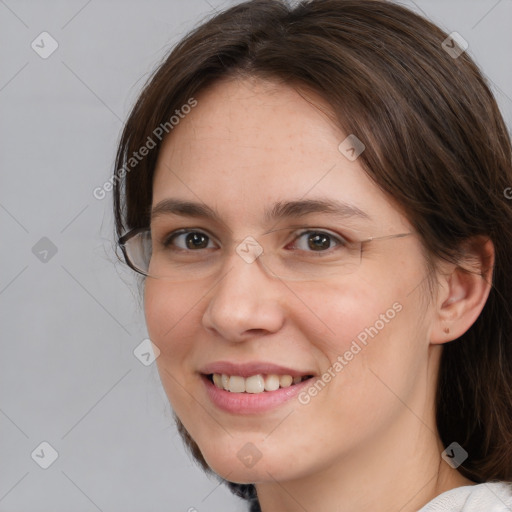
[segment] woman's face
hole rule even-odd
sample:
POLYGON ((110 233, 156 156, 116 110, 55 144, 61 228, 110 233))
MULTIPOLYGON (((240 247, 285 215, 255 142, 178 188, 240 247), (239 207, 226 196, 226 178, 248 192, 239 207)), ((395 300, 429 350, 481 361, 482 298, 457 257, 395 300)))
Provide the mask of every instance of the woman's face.
POLYGON ((161 351, 157 363, 162 382, 174 410, 214 471, 233 482, 283 481, 307 476, 342 462, 371 463, 373 457, 388 456, 403 435, 418 429, 419 417, 431 411, 433 392, 428 365, 429 335, 433 317, 430 306, 420 299, 426 283, 426 269, 418 238, 414 235, 364 244, 360 261, 350 252, 353 264, 346 267, 331 262, 350 254, 338 244, 339 237, 355 240, 409 232, 412 228, 403 215, 369 179, 352 152, 341 152, 339 145, 349 134, 341 133, 328 117, 288 86, 247 79, 220 82, 197 97, 198 105, 175 127, 160 152, 153 188, 153 207, 161 205, 151 224, 154 239, 161 239, 177 229, 190 228, 195 232, 175 237, 168 249, 170 263, 179 250, 182 278, 172 280, 147 278, 145 286, 145 312, 150 338, 161 351), (256 252, 262 247, 265 255, 277 249, 297 277, 303 266, 294 267, 295 256, 319 273, 299 279, 279 279, 266 270, 256 252), (218 218, 207 217, 192 209, 162 208, 162 202, 168 199, 191 202, 215 211, 218 218), (187 278, 188 257, 194 266, 218 269, 195 279, 187 278), (338 212, 320 211, 318 201, 342 202, 350 207, 338 212), (205 374, 225 373, 224 381, 233 391, 218 388, 205 374), (286 376, 315 376, 309 380, 286 387, 286 376), (266 384, 270 390, 280 381, 284 388, 258 393, 237 391, 243 387, 256 391, 266 384), (240 243, 249 236, 262 245, 240 243), (279 210, 282 216, 272 218, 265 213, 279 210), (315 228, 313 233, 300 234, 307 228, 315 228), (283 204, 301 202, 285 209, 283 204))

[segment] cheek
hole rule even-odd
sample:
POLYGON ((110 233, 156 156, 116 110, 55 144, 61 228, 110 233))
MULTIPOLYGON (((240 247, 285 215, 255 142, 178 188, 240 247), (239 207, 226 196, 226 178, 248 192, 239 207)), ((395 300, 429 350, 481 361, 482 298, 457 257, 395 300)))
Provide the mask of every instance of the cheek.
POLYGON ((412 294, 422 275, 419 269, 404 266, 401 278, 392 279, 384 273, 365 279, 359 276, 352 281, 346 280, 343 285, 325 287, 321 297, 296 289, 296 294, 304 305, 298 310, 294 320, 323 365, 320 379, 303 394, 303 403, 316 402, 320 409, 330 411, 341 420, 340 424, 351 425, 357 429, 367 423, 369 417, 376 417, 390 410, 397 401, 392 390, 404 397, 412 389, 414 381, 423 370, 421 366, 427 356, 427 339, 429 316, 418 297, 425 291, 419 286, 412 294))
POLYGON ((202 294, 192 292, 193 287, 189 283, 177 284, 154 280, 147 280, 144 292, 144 308, 147 328, 150 339, 159 349, 160 353, 156 361, 162 384, 172 407, 179 411, 181 416, 187 417, 194 413, 190 397, 186 390, 192 390, 197 384, 197 375, 190 366, 190 361, 194 359, 194 351, 198 349, 194 344, 195 334, 200 323, 197 319, 197 311, 202 294))
POLYGON ((338 355, 342 355, 351 348, 355 340, 364 348, 370 340, 383 337, 398 321, 404 306, 399 290, 387 285, 380 289, 378 283, 370 282, 359 277, 355 277, 340 284, 331 283, 323 288, 321 293, 311 290, 295 288, 290 302, 293 306, 293 321, 306 340, 327 356, 329 361, 334 361, 338 355))
POLYGON ((194 308, 198 306, 201 295, 192 291, 192 287, 186 284, 167 283, 163 281, 147 280, 144 291, 144 307, 146 323, 150 338, 159 348, 164 360, 171 354, 175 357, 179 357, 190 344, 186 334, 186 330, 194 313, 194 308))

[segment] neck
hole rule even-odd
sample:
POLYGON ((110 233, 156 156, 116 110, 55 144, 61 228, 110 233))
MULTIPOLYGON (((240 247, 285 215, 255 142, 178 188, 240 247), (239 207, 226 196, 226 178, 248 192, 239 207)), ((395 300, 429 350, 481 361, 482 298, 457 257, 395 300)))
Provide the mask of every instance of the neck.
POLYGON ((415 512, 440 494, 456 487, 475 484, 446 463, 440 456, 444 449, 436 428, 434 403, 422 398, 435 395, 422 390, 417 393, 410 406, 404 406, 400 413, 376 439, 366 440, 358 446, 351 447, 350 451, 334 458, 332 463, 295 480, 266 482, 255 484, 263 512, 295 512, 299 511, 332 512, 368 512, 378 510, 382 512, 415 512))
POLYGON ((392 435, 383 439, 380 445, 372 444, 346 456, 335 465, 300 480, 256 484, 262 512, 291 512, 315 510, 315 512, 362 512, 378 510, 382 512, 415 512, 438 495, 452 488, 474 484, 448 465, 440 456, 443 449, 442 445, 431 431, 423 432, 425 440, 418 442, 417 431, 406 438, 402 437, 398 439, 392 435))

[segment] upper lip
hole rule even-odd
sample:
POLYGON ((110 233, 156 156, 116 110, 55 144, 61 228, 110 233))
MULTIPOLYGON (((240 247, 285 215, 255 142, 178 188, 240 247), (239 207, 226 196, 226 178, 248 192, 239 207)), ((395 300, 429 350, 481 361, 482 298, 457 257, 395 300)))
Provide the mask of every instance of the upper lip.
POLYGON ((232 376, 238 376, 247 377, 258 374, 263 374, 267 375, 271 374, 282 375, 291 375, 292 377, 309 375, 313 375, 315 372, 298 370, 268 362, 257 362, 237 363, 226 361, 218 361, 206 365, 199 370, 202 374, 208 375, 215 373, 220 374, 224 374, 232 376))

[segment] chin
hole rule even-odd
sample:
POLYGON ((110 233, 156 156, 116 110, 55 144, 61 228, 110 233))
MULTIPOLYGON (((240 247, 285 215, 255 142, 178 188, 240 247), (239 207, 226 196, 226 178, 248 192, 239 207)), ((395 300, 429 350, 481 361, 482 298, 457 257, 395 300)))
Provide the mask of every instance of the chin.
POLYGON ((277 480, 282 481, 288 480, 299 476, 300 469, 296 464, 291 468, 289 458, 275 446, 267 445, 260 440, 251 441, 251 435, 244 439, 242 435, 237 441, 232 438, 227 439, 225 444, 206 441, 204 446, 198 443, 202 454, 209 467, 219 476, 234 483, 247 484, 265 482, 277 480))

